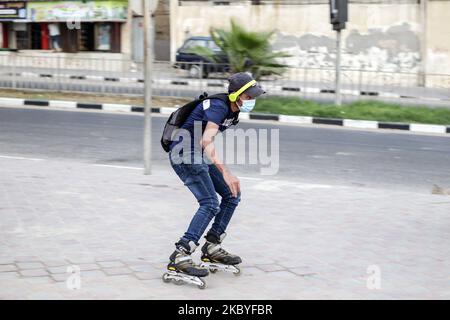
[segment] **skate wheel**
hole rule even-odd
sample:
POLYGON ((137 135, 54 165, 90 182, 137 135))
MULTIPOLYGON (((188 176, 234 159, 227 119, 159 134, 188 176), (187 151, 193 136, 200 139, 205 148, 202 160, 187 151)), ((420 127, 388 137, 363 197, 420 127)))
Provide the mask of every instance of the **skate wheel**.
POLYGON ((172 280, 169 278, 169 274, 165 273, 164 273, 162 277, 163 282, 168 283, 172 280))
POLYGON ((203 290, 204 289, 206 288, 206 282, 202 280, 201 279, 202 284, 197 285, 198 288, 203 290))
POLYGON ((174 284, 180 286, 184 284, 184 281, 178 279, 174 279, 176 280, 173 280, 174 284))
POLYGON ((239 267, 235 266, 236 270, 232 273, 236 276, 240 276, 241 274, 241 269, 239 267))
POLYGON ((215 273, 217 272, 217 269, 210 269, 209 271, 214 274, 215 273))

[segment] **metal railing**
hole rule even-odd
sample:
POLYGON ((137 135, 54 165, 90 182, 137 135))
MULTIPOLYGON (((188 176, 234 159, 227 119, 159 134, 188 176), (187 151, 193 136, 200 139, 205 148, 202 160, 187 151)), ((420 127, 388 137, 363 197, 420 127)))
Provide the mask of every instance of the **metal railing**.
MULTIPOLYGON (((61 91, 132 95, 142 95, 144 86, 142 65, 128 60, 112 59, 97 59, 66 57, 42 57, 18 55, 0 56, 0 87, 5 88, 32 90, 61 91)), ((422 80, 418 73, 408 73, 342 69, 342 95, 345 102, 366 99, 374 99, 408 103, 414 103, 450 106, 450 75, 440 74, 426 74, 426 87, 420 86, 422 80)), ((212 64, 196 62, 184 63, 155 62, 153 69, 153 90, 155 95, 181 97, 194 97, 205 91, 210 93, 227 91, 228 78, 230 67, 225 64, 212 64)), ((283 76, 263 76, 260 81, 269 96, 288 96, 329 102, 333 100, 334 91, 335 71, 331 68, 289 68, 283 76)))

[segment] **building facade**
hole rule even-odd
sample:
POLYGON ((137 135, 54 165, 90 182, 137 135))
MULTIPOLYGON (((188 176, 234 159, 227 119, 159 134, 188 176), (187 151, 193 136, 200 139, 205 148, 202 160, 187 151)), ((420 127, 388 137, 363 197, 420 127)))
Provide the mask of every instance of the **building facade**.
MULTIPOLYGON (((51 1, 44 0, 0 0, 0 51, 16 51, 22 54, 35 55, 58 52, 77 56, 96 57, 112 57, 131 60, 138 62, 143 62, 143 15, 142 0, 58 0, 51 1)), ((157 9, 154 14, 155 26, 155 44, 154 48, 156 60, 170 60, 170 35, 169 0, 159 0, 157 9)))
POLYGON ((125 32, 128 15, 128 0, 112 0, 84 1, 0 1, 0 16, 2 36, 2 48, 16 50, 51 50, 69 53, 86 52, 99 52, 122 53, 126 51, 122 44, 122 33, 125 32))
MULTIPOLYGON (((390 74, 397 82, 396 74, 427 75, 426 79, 422 78, 420 82, 449 88, 450 83, 442 83, 444 78, 438 75, 450 75, 450 0, 349 0, 349 20, 346 28, 342 33, 342 64, 343 68, 390 74)), ((232 18, 249 30, 262 31, 275 31, 272 46, 276 49, 285 51, 293 55, 285 62, 293 67, 315 69, 333 69, 336 55, 336 36, 330 24, 329 0, 170 0, 171 36, 171 60, 174 61, 176 51, 189 36, 208 36, 211 27, 228 29, 232 18)), ((380 75, 379 82, 385 81, 380 75)))

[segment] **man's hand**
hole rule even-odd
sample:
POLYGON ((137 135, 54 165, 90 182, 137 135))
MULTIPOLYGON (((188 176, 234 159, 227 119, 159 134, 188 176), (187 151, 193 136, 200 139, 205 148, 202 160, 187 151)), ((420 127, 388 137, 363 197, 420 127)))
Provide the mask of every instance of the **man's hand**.
POLYGON ((233 197, 237 198, 239 191, 240 193, 240 182, 238 178, 234 175, 227 171, 225 171, 224 170, 223 175, 224 180, 230 189, 231 193, 232 193, 233 197))

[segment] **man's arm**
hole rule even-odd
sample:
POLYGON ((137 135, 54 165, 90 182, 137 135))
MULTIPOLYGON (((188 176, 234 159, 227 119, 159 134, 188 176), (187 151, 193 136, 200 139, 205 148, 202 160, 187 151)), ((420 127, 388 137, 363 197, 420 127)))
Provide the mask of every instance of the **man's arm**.
POLYGON ((240 182, 238 178, 232 174, 217 155, 214 143, 214 138, 218 131, 219 127, 215 122, 208 121, 208 122, 200 142, 203 149, 206 154, 211 162, 215 165, 222 174, 224 179, 230 190, 233 196, 236 197, 240 191, 240 182))

